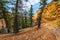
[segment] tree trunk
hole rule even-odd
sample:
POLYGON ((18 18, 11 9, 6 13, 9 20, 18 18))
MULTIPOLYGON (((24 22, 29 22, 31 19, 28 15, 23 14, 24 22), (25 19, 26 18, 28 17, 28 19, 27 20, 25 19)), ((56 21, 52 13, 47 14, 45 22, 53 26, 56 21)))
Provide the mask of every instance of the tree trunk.
POLYGON ((2 11, 4 20, 5 20, 7 31, 9 34, 10 30, 9 23, 8 22, 6 12, 3 6, 3 3, 1 3, 2 11))
POLYGON ((17 14, 18 8, 18 0, 16 0, 16 4, 15 13, 14 24, 14 33, 18 33, 19 32, 18 21, 18 12, 17 14))

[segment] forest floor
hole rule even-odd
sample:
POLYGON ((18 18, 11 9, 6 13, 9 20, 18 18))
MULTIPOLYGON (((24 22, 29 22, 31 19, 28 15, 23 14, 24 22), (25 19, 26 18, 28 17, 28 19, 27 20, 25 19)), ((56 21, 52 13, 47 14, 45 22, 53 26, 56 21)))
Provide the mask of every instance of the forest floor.
POLYGON ((60 36, 56 34, 56 33, 51 30, 50 30, 47 28, 42 27, 38 29, 37 30, 37 26, 32 28, 27 28, 23 29, 23 31, 16 34, 0 34, 0 40, 60 40, 60 36))

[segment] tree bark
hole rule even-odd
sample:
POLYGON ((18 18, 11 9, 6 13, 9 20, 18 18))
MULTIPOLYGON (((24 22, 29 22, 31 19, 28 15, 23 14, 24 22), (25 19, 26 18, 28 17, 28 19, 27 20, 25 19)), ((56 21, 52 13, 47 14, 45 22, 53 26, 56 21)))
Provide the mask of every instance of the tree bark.
POLYGON ((16 0, 16 4, 15 13, 14 24, 14 33, 18 33, 19 32, 18 21, 18 12, 17 14, 18 10, 18 0, 16 0))

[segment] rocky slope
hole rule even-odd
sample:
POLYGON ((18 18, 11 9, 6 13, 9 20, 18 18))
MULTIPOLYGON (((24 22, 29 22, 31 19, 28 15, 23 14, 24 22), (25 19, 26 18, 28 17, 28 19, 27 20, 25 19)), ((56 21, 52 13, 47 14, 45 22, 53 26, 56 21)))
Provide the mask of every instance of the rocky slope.
POLYGON ((44 21, 46 22, 49 21, 50 22, 55 20, 59 20, 60 18, 60 1, 58 2, 52 2, 47 5, 44 9, 44 10, 42 14, 42 21, 44 22, 43 18, 44 19, 48 21, 44 21))
POLYGON ((52 2, 47 5, 44 9, 42 16, 42 26, 44 26, 44 27, 49 29, 54 32, 54 35, 55 33, 58 39, 59 40, 60 40, 60 1, 58 2, 52 2))
MULTIPOLYGON (((55 35, 56 33, 57 38, 60 40, 60 1, 58 2, 51 2, 44 8, 42 16, 42 23, 41 28, 42 26, 46 28, 47 28, 53 32, 55 35)), ((36 15, 40 14, 37 12, 41 10, 39 10, 38 9, 35 15, 36 15)), ((36 18, 37 20, 37 16, 35 16, 36 18)))

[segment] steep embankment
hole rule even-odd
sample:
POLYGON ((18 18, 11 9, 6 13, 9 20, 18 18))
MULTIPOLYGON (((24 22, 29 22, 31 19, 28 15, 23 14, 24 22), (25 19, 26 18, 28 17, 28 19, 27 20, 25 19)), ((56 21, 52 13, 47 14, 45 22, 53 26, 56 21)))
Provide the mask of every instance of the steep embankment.
POLYGON ((60 1, 58 2, 52 2, 47 5, 44 9, 42 16, 42 26, 49 29, 50 30, 55 34, 57 39, 60 40, 60 1))
POLYGON ((52 2, 50 3, 45 7, 42 15, 42 21, 45 23, 45 22, 51 22, 51 21, 58 20, 60 19, 60 2, 52 2), (46 19, 44 20, 44 19, 46 19), (47 20, 45 21, 45 20, 47 20))
MULTIPOLYGON (((57 39, 59 39, 60 37, 59 38, 60 34, 60 1, 58 2, 52 2, 47 5, 44 9, 42 15, 42 25, 40 26, 42 26, 49 29, 50 30, 56 35, 57 39), (57 35, 58 35, 58 36, 57 37, 57 35)), ((38 9, 35 15, 36 20, 38 16, 36 16, 40 13, 40 9, 39 11, 38 9)))

